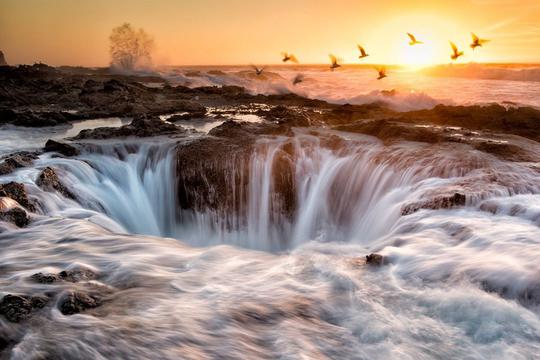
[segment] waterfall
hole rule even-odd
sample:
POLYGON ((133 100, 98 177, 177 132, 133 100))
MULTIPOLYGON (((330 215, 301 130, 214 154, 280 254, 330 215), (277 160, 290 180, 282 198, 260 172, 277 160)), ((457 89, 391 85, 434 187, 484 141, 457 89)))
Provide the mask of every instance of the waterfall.
MULTIPOLYGON (((226 173, 228 194, 233 198, 230 204, 218 204, 217 208, 180 209, 177 200, 177 174, 190 169, 177 169, 175 143, 117 144, 93 145, 77 159, 46 158, 41 160, 43 166, 58 166, 65 172, 63 179, 76 193, 81 206, 106 215, 124 228, 126 232, 177 238, 198 246, 225 243, 251 248, 274 251, 289 249, 311 240, 367 244, 390 233, 400 218, 402 205, 421 199, 424 195, 455 186, 454 182, 476 174, 487 166, 485 157, 473 152, 448 151, 444 147, 433 149, 420 144, 405 144, 386 146, 371 138, 363 137, 352 139, 341 138, 335 143, 322 136, 299 133, 293 137, 262 138, 256 145, 249 158, 225 161, 218 170, 226 173), (247 180, 237 175, 243 167, 247 167, 247 180)), ((510 190, 504 186, 491 189, 499 195, 511 194, 510 190)), ((45 203, 52 209, 50 195, 43 195, 45 203)), ((74 207, 73 202, 65 202, 67 207, 74 207)), ((534 173, 528 178, 534 182, 534 173)), ((56 199, 56 208, 61 207, 56 199)))

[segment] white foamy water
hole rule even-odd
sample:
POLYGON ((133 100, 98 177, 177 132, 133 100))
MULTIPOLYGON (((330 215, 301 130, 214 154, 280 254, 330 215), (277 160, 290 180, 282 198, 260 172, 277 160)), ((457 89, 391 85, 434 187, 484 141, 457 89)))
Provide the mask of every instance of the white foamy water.
POLYGON ((174 84, 182 84, 190 86, 211 86, 236 85, 244 87, 253 93, 271 94, 296 93, 302 96, 324 100, 335 103, 367 104, 376 101, 385 102, 395 110, 404 111, 431 108, 439 103, 452 105, 473 104, 502 103, 540 107, 540 80, 537 67, 516 68, 490 67, 479 65, 453 69, 451 65, 443 71, 438 69, 428 71, 400 69, 388 69, 388 78, 377 80, 377 72, 373 69, 345 65, 337 71, 331 71, 325 66, 270 66, 266 68, 266 75, 256 76, 249 66, 243 67, 226 67, 168 68, 160 72, 174 84), (303 74, 304 81, 294 86, 293 79, 299 74, 303 74), (396 90, 393 94, 387 91, 396 90))
MULTIPOLYGON (((198 211, 178 210, 176 187, 176 143, 162 139, 87 143, 80 156, 67 159, 43 153, 33 166, 1 177, 0 182, 17 181, 25 184, 31 198, 42 204, 29 226, 19 229, 6 225, 0 235, 0 295, 58 293, 46 307, 21 324, 8 323, 0 315, 0 338, 9 340, 2 355, 14 359, 186 358, 191 359, 239 358, 328 359, 533 359, 540 351, 540 274, 539 175, 533 163, 508 163, 460 144, 432 145, 405 142, 387 146, 372 137, 327 131, 318 135, 297 129, 294 138, 261 138, 247 164, 250 178, 238 213, 222 213, 209 208, 198 211), (59 295, 71 288, 97 289, 108 294, 102 307, 66 317, 57 309, 59 295), (84 266, 102 274, 97 280, 79 283, 38 284, 27 279, 36 272, 52 272, 84 266), (467 205, 455 209, 423 210, 402 217, 401 207, 439 194, 467 193, 467 205), (276 195, 275 175, 285 155, 290 156, 294 183, 295 211, 288 215, 276 195), (39 172, 47 165, 57 170, 63 183, 77 195, 77 201, 41 189, 34 184, 39 172), (364 256, 372 252, 383 254, 388 264, 380 268, 364 265, 364 256)), ((0 133, 3 152, 39 147, 26 145, 27 132, 13 129, 0 133)), ((33 143, 42 145, 51 133, 32 130, 33 143)), ((239 164, 232 159, 223 159, 232 173, 239 164)), ((231 191, 237 181, 231 176, 231 191)))

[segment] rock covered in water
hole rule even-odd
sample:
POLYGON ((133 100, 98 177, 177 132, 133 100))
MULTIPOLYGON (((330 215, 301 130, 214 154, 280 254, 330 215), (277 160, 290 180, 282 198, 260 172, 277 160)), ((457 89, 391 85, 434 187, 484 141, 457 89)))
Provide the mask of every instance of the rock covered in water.
POLYGON ((48 284, 53 283, 59 281, 64 281, 74 283, 84 281, 94 280, 98 278, 98 274, 96 274, 93 270, 86 268, 79 268, 73 269, 64 270, 58 273, 59 274, 45 273, 45 274, 40 272, 32 275, 30 279, 36 282, 41 283, 48 284))
POLYGON ((130 124, 116 128, 104 127, 93 129, 82 130, 74 139, 80 140, 83 139, 106 139, 118 137, 147 137, 165 135, 175 135, 184 134, 187 130, 173 124, 163 121, 158 117, 139 116, 132 120, 130 124))
POLYGON ((34 310, 43 308, 48 303, 48 297, 39 296, 13 295, 9 294, 4 297, 0 303, 0 314, 4 315, 8 321, 17 323, 30 317, 34 310))
POLYGON ((56 152, 68 157, 79 155, 79 151, 75 146, 62 142, 60 142, 50 139, 46 142, 44 150, 48 152, 56 152))
POLYGON ((0 184, 0 197, 8 197, 14 200, 19 204, 30 211, 35 211, 35 206, 33 202, 29 199, 25 189, 24 185, 19 183, 14 182, 10 182, 5 184, 0 184))
POLYGON ((375 266, 379 266, 384 264, 385 260, 383 256, 379 254, 373 253, 372 254, 366 255, 366 264, 375 266))
POLYGON ((19 168, 30 166, 38 157, 36 152, 21 151, 10 155, 4 158, 4 159, 0 164, 0 175, 8 174, 19 168))
POLYGON ((64 185, 63 185, 54 169, 50 167, 46 167, 40 174, 36 181, 36 185, 47 191, 56 191, 68 198, 72 199, 76 198, 74 194, 64 185))
POLYGON ((59 308, 63 315, 71 315, 83 312, 89 309, 95 308, 101 305, 102 302, 99 296, 78 291, 69 291, 60 301, 59 308))
POLYGON ((28 225, 29 221, 28 215, 24 209, 17 207, 15 207, 8 210, 4 211, 0 209, 0 221, 4 221, 9 222, 14 224, 18 227, 24 227, 28 225))
POLYGON ((459 193, 454 193, 453 195, 447 196, 439 196, 432 199, 422 201, 406 205, 401 210, 401 215, 409 215, 416 212, 421 209, 430 209, 434 210, 441 209, 447 209, 459 206, 464 206, 466 203, 466 195, 459 193))

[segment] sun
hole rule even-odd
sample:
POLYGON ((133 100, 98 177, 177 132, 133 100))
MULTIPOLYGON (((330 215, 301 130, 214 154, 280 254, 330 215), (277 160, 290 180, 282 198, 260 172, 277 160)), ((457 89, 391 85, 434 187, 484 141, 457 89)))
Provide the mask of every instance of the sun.
POLYGON ((411 13, 400 15, 380 24, 370 36, 378 41, 373 40, 377 47, 372 50, 375 62, 400 65, 410 68, 421 68, 426 66, 450 62, 451 51, 448 40, 452 40, 463 47, 463 34, 469 34, 453 20, 449 19, 442 14, 431 14, 411 13), (408 32, 413 34, 423 44, 409 45, 408 32))

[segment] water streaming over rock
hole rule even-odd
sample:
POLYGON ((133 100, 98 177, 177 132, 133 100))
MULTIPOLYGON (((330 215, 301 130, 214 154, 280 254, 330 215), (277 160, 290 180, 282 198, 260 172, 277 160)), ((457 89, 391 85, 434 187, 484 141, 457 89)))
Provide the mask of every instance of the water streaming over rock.
POLYGON ((41 205, 28 228, 10 227, 0 234, 3 293, 54 294, 50 303, 24 324, 10 324, 0 318, 0 336, 13 359, 138 357, 143 358, 368 358, 449 358, 532 359, 540 350, 540 284, 538 280, 540 247, 538 171, 534 164, 506 162, 460 144, 382 143, 370 137, 327 131, 323 132, 297 131, 294 137, 262 137, 246 157, 224 156, 220 169, 225 170, 229 201, 189 210, 179 207, 179 173, 195 170, 178 168, 178 147, 185 144, 161 139, 146 142, 88 143, 80 155, 71 159, 42 154, 33 166, 2 177, 2 183, 12 180, 24 183, 31 197, 41 205), (74 289, 99 293, 104 305, 84 313, 67 316, 58 311, 58 300, 74 289), (85 267, 99 274, 96 280, 72 284, 68 282, 36 283, 29 278, 37 272, 50 273, 85 267), (36 186, 37 175, 47 166, 55 168, 64 184, 77 196, 74 200, 36 186), (378 269, 363 264, 364 255, 376 251, 384 255, 389 264, 378 269), (466 201, 451 208, 437 208, 438 197, 450 198, 456 193, 466 194, 466 201))

